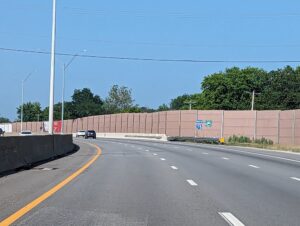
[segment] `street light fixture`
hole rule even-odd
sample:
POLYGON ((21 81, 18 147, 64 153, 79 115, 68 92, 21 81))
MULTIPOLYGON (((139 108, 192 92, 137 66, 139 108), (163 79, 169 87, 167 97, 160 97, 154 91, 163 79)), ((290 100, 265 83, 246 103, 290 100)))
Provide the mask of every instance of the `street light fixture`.
POLYGON ((189 110, 192 110, 192 104, 196 104, 198 102, 194 101, 191 100, 189 101, 184 102, 184 104, 188 104, 189 106, 189 110))
MULTIPOLYGON (((65 74, 67 69, 70 65, 75 59, 78 55, 80 53, 78 53, 74 55, 73 56, 67 64, 63 64, 63 72, 62 89, 62 101, 61 106, 62 104, 61 109, 61 134, 63 134, 64 126, 64 104, 65 88, 65 74)), ((86 52, 85 48, 82 52, 86 52)))
POLYGON ((35 70, 31 72, 22 80, 21 87, 22 87, 21 90, 21 131, 23 131, 23 113, 24 97, 24 84, 35 71, 35 70))

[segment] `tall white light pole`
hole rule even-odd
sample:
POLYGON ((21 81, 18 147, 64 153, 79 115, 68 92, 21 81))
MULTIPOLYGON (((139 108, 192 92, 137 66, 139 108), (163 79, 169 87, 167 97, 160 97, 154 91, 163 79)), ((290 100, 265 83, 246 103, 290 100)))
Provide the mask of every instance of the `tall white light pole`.
POLYGON ((21 87, 22 85, 21 96, 21 131, 23 131, 23 113, 24 97, 24 83, 27 81, 34 71, 30 73, 22 80, 21 87))
POLYGON ((53 116, 54 98, 54 88, 55 70, 55 42, 56 24, 56 0, 53 0, 53 6, 52 25, 52 35, 51 54, 51 61, 50 80, 50 87, 49 106, 49 121, 48 130, 49 134, 53 134, 53 116))

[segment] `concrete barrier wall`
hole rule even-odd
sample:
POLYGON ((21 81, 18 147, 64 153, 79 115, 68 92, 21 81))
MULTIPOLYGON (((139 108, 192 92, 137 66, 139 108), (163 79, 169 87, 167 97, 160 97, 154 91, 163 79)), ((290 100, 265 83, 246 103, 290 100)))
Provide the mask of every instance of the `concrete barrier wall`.
POLYGON ((71 152, 74 148, 72 137, 72 135, 48 135, 44 136, 31 136, 21 137, 17 136, 5 137, 0 137, 0 173, 16 169, 22 167, 29 166, 35 163, 46 160, 71 152))
MULTIPOLYGON (((65 126, 64 131, 67 133, 73 133, 80 130, 92 129, 99 133, 126 133, 159 134, 165 134, 168 136, 185 136, 208 137, 223 137, 227 138, 232 135, 245 136, 255 139, 264 137, 270 139, 275 143, 294 145, 300 145, 300 110, 278 111, 233 111, 211 110, 207 111, 197 110, 184 110, 180 111, 170 111, 150 113, 129 113, 106 115, 93 116, 81 118, 73 120, 65 120, 65 126), (202 120, 212 120, 212 127, 207 127, 203 126, 202 130, 195 129, 195 122, 197 119, 202 120)), ((23 128, 38 131, 39 125, 33 122, 24 123, 23 128)), ((14 132, 20 132, 20 123, 13 123, 12 128, 14 132)))

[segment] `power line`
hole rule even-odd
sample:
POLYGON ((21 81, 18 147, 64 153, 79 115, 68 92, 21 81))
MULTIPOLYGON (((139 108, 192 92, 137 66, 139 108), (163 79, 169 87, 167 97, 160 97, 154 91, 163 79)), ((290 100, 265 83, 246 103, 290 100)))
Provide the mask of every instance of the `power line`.
MULTIPOLYGON (((81 54, 77 54, 77 57, 86 58, 106 59, 115 60, 139 61, 163 62, 168 62, 189 63, 300 63, 300 60, 208 60, 186 59, 182 59, 160 58, 153 58, 131 57, 109 56, 93 55, 81 54)), ((47 51, 32 50, 20 49, 10 48, 6 48, 0 47, 0 51, 19 52, 19 53, 40 54, 48 55, 51 53, 47 51)), ((68 53, 56 52, 56 55, 63 56, 74 56, 74 54, 68 53)))
POLYGON ((204 16, 200 16, 196 14, 186 13, 187 12, 173 11, 165 12, 161 13, 157 12, 141 10, 136 11, 128 10, 124 10, 112 11, 97 9, 93 9, 74 7, 65 6, 60 9, 67 10, 78 15, 91 15, 91 14, 100 16, 113 15, 123 16, 146 17, 159 17, 157 16, 166 17, 172 17, 186 19, 234 19, 238 18, 251 19, 261 19, 281 17, 299 17, 300 15, 298 12, 287 12, 256 14, 246 14, 240 15, 236 14, 232 15, 220 15, 204 16))

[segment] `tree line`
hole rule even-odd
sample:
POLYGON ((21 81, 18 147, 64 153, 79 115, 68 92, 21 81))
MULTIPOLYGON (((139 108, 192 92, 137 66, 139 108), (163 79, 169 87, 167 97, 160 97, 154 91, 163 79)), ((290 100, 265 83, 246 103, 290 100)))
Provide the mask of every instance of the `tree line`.
MULTIPOLYGON (((294 68, 287 66, 288 67, 267 72, 263 69, 252 67, 243 68, 233 67, 220 72, 205 76, 201 84, 201 92, 193 94, 183 94, 171 100, 169 104, 162 104, 156 109, 146 107, 142 107, 134 103, 132 95, 132 91, 129 87, 115 85, 111 87, 107 97, 103 99, 99 96, 94 94, 91 90, 87 88, 74 90, 71 101, 64 102, 64 119, 72 119, 95 115, 131 112, 150 112, 172 110, 181 110, 188 109, 191 103, 192 109, 205 110, 247 110, 251 109, 251 104, 252 92, 255 91, 255 110, 277 110, 300 109, 300 67, 294 68)), ((42 109, 40 103, 36 102, 28 102, 23 105, 23 121, 43 121, 48 120, 48 107, 42 109)), ((54 120, 61 120, 61 103, 54 104, 54 120)), ((21 117, 21 105, 17 109, 18 121, 21 117)), ((0 123, 9 121, 9 120, 0 116, 0 123)))
POLYGON ((178 110, 183 109, 188 109, 188 103, 191 102, 194 109, 205 110, 247 110, 251 109, 252 92, 255 91, 255 102, 254 109, 259 110, 279 110, 300 109, 300 67, 294 68, 288 66, 282 69, 279 69, 268 72, 262 69, 251 67, 243 69, 236 67, 227 69, 223 72, 214 73, 203 78, 201 85, 202 92, 194 94, 185 94, 177 97, 171 101, 170 105, 161 105, 162 109, 174 109, 178 110))

